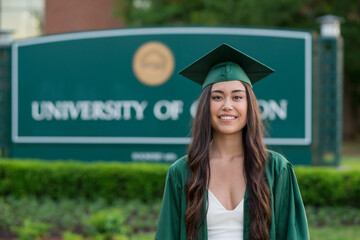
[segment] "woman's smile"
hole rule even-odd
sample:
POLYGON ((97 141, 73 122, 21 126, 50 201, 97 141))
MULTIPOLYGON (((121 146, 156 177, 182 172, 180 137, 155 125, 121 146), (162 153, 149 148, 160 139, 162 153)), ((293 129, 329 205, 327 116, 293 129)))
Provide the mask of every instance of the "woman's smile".
POLYGON ((219 118, 225 122, 237 119, 237 116, 231 115, 220 115, 219 118))

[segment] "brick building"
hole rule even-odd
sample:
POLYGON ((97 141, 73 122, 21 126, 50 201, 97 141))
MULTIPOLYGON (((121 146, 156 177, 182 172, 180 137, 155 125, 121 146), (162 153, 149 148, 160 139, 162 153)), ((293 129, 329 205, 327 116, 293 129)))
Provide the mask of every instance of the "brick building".
POLYGON ((53 34, 71 32, 106 29, 123 28, 125 23, 119 18, 114 17, 113 11, 114 7, 114 0, 45 0, 43 26, 43 34, 53 34))

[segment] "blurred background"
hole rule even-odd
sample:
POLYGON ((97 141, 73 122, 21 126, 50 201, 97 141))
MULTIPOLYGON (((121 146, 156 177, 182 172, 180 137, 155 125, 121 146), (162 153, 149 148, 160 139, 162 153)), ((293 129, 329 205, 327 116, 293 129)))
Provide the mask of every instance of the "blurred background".
MULTIPOLYGON (((0 0, 0 79, 10 78, 11 72, 5 72, 4 64, 10 64, 12 55, 10 48, 14 42, 59 34, 86 32, 91 31, 131 29, 153 27, 221 27, 274 29, 311 32, 315 41, 322 41, 321 28, 328 19, 340 29, 333 43, 323 41, 324 50, 336 46, 335 51, 340 51, 340 61, 335 61, 338 65, 333 67, 337 76, 333 87, 338 89, 332 105, 340 104, 331 115, 334 119, 332 131, 318 132, 316 142, 309 149, 318 161, 309 160, 307 166, 296 166, 295 170, 306 208, 312 239, 360 239, 360 60, 360 4, 359 0, 329 1, 275 0, 271 1, 261 0, 110 0, 0 0), (335 140, 328 144, 326 135, 335 140)), ((2 154, 0 160, 0 239, 153 239, 158 217, 166 172, 170 163, 125 163, 111 161, 103 162, 100 154, 97 161, 83 162, 75 157, 66 159, 50 158, 32 159, 31 155, 21 154, 22 158, 14 158, 7 151, 10 140, 10 116, 0 116, 0 130, 2 154)), ((5 81, 1 81, 0 100, 1 113, 10 111, 9 97, 11 86, 5 81)), ((25 146, 16 143, 11 146, 23 153, 35 151, 31 145, 25 146)), ((107 160, 108 151, 117 145, 103 148, 103 160, 107 160)), ((52 144, 43 148, 35 149, 51 154, 52 144)), ((314 132, 321 128, 321 121, 313 125, 314 132)), ((80 151, 92 151, 80 145, 80 151)), ((325 113, 320 112, 319 118, 326 118, 325 113)), ((322 111, 320 104, 317 110, 322 111)))

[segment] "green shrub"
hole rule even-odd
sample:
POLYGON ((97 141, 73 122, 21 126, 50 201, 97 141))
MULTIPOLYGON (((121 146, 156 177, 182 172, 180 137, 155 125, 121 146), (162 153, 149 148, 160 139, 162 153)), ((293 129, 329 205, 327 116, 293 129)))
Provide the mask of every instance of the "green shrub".
MULTIPOLYGON (((7 196, 11 195, 16 197, 29 196, 39 197, 47 196, 53 199, 70 198, 74 199, 79 198, 94 199, 103 198, 110 202, 119 199, 131 200, 136 199, 143 201, 150 202, 161 199, 163 191, 167 169, 169 165, 164 164, 144 163, 122 163, 114 162, 110 163, 68 162, 62 162, 6 160, 1 159, 0 162, 0 195, 7 196)), ((324 206, 355 206, 360 207, 360 170, 341 171, 329 168, 311 167, 295 167, 295 171, 303 198, 305 205, 324 206)))
POLYGON ((0 160, 0 194, 5 196, 10 195, 19 197, 26 196, 48 196, 55 199, 66 198, 78 198, 80 197, 92 199, 101 198, 111 201, 118 198, 125 199, 139 199, 143 201, 151 201, 155 199, 160 199, 162 195, 166 173, 168 165, 160 164, 120 163, 95 163, 73 162, 64 162, 28 161, 0 160))
POLYGON ((301 167, 297 167, 295 170, 301 192, 305 205, 324 206, 337 206, 335 205, 344 206, 360 206, 360 171, 356 170, 348 171, 340 171, 335 169, 327 168, 301 167))
MULTIPOLYGON (((110 203, 101 199, 92 200, 86 199, 65 199, 53 200, 49 198, 44 198, 38 199, 31 197, 16 198, 11 196, 0 198, 0 223, 1 229, 10 233, 13 226, 19 226, 23 225, 23 219, 28 219, 32 222, 43 223, 48 223, 51 227, 49 234, 58 235, 63 232, 68 232, 67 238, 76 238, 76 234, 81 234, 84 236, 88 232, 89 222, 91 218, 100 218, 98 215, 110 215, 110 217, 115 218, 114 223, 122 224, 119 228, 130 236, 134 236, 138 233, 145 233, 154 231, 156 227, 161 205, 161 201, 147 202, 145 203, 138 200, 123 200, 119 199, 110 203), (122 210, 120 214, 118 210, 122 210), (108 214, 103 213, 110 212, 108 214)), ((90 225, 100 225, 97 229, 101 229, 101 223, 107 222, 111 222, 102 229, 113 229, 112 225, 117 225, 112 223, 111 220, 102 220, 98 223, 94 220, 90 225)), ((3 237, 0 231, 0 239, 3 237)))
POLYGON ((360 209, 352 207, 322 207, 306 206, 306 210, 309 226, 317 227, 330 226, 352 226, 350 225, 359 226, 360 224, 360 209))
POLYGON ((42 239, 42 237, 46 236, 50 227, 47 223, 34 222, 29 219, 25 219, 23 225, 19 227, 12 227, 12 231, 13 231, 17 233, 20 240, 38 240, 42 239))
POLYGON ((123 235, 117 235, 110 237, 105 236, 107 235, 102 234, 98 234, 92 237, 88 238, 86 238, 81 235, 72 233, 73 232, 66 232, 62 234, 64 240, 129 240, 129 238, 123 235))
POLYGON ((67 231, 62 234, 62 238, 65 240, 82 240, 84 239, 82 235, 78 234, 75 234, 71 232, 67 231))
POLYGON ((148 233, 144 234, 139 234, 135 236, 130 238, 130 240, 153 240, 155 237, 155 233, 148 233))
MULTIPOLYGON (((112 240, 121 239, 120 236, 126 240, 126 236, 131 240, 145 240, 154 239, 161 203, 160 201, 151 203, 149 202, 145 203, 138 200, 118 200, 111 203, 102 200, 72 199, 62 199, 54 201, 47 198, 43 199, 25 198, 19 199, 12 197, 0 198, 0 225, 3 231, 0 232, 0 239, 8 237, 1 235, 3 233, 9 232, 15 225, 20 226, 22 232, 28 231, 30 226, 32 232, 36 227, 24 223, 23 219, 27 219, 30 223, 45 223, 52 227, 49 232, 49 236, 58 236, 62 235, 64 240, 88 240, 105 239, 107 230, 93 231, 92 236, 88 236, 87 231, 91 217, 95 219, 91 224, 99 226, 98 229, 108 229, 112 234, 112 240), (115 233, 114 229, 120 229, 119 232, 123 231, 127 235, 115 233), (104 220, 106 215, 111 215, 110 220, 104 220), (45 209, 49 211, 49 216, 44 213, 45 209), (104 228, 105 222, 111 222, 104 228), (123 213, 115 213, 120 209, 123 213), (2 214, 4 209, 6 209, 6 214, 2 214), (67 219, 72 219, 71 224, 67 219), (51 206, 54 210, 48 210, 51 206), (111 218, 119 218, 115 220, 111 220, 111 218), (20 209, 30 209, 26 211, 20 209)), ((306 205, 306 209, 309 225, 311 227, 315 227, 360 226, 360 208, 350 207, 318 207, 306 205)))
MULTIPOLYGON (((126 219, 123 213, 120 209, 114 208, 110 208, 108 209, 104 209, 90 216, 86 223, 87 229, 90 236, 106 239, 110 239, 116 236, 120 237, 119 235, 124 235, 129 232, 129 228, 125 224, 126 219)), ((121 238, 126 238, 125 237, 121 237, 121 238)))

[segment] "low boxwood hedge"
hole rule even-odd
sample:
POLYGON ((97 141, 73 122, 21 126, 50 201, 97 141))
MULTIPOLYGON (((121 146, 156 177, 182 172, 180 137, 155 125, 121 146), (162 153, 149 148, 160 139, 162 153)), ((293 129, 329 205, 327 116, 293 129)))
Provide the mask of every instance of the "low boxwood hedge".
POLYGON ((0 195, 11 195, 19 197, 24 196, 48 196, 57 199, 64 197, 69 198, 75 198, 82 197, 92 199, 101 197, 110 200, 118 198, 127 199, 139 199, 145 201, 160 198, 162 194, 168 165, 155 164, 129 163, 109 163, 65 162, 57 161, 53 162, 41 161, 0 160, 0 195))
POLYGON ((306 204, 317 206, 353 206, 360 207, 360 170, 339 170, 332 168, 308 167, 295 167, 295 171, 304 202, 306 204))
MULTIPOLYGON (((89 162, 79 162, 57 161, 53 162, 33 160, 34 161, 14 160, 10 160, 0 159, 0 195, 10 195, 19 197, 24 196, 34 196, 38 197, 45 196, 51 197, 55 199, 64 198, 74 198, 83 197, 91 199, 95 199, 100 197, 111 201, 118 198, 125 199, 138 199, 144 201, 151 201, 161 199, 167 170, 169 165, 165 164, 102 162, 91 163, 89 162)), ((324 206, 353 206, 360 207, 360 170, 341 171, 330 168, 302 167, 295 167, 295 171, 301 191, 305 205, 324 206)))

